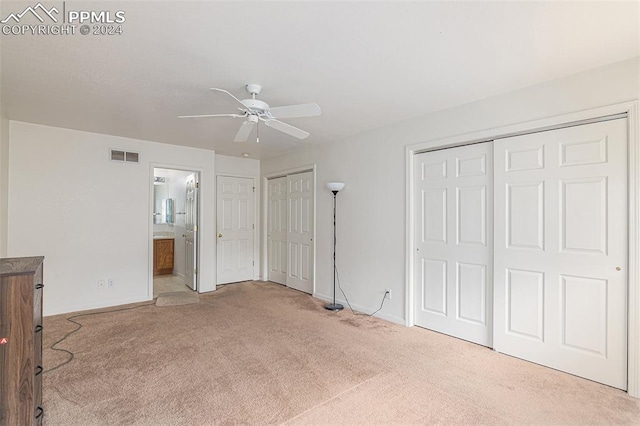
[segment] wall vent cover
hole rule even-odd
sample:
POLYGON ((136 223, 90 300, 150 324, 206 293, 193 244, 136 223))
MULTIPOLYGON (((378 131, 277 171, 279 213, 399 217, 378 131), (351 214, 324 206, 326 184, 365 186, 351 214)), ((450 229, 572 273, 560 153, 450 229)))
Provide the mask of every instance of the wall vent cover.
POLYGON ((139 163, 139 153, 135 152, 130 152, 122 150, 114 149, 110 149, 110 159, 113 161, 122 162, 126 162, 139 163))

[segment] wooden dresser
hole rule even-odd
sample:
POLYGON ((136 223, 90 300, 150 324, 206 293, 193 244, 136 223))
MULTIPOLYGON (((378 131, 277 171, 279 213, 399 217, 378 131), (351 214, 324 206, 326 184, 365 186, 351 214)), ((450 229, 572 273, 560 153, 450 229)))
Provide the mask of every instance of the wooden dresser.
POLYGON ((44 414, 42 403, 42 337, 43 333, 42 322, 43 266, 44 257, 26 257, 22 258, 0 258, 0 426, 27 425, 41 425, 44 414))
POLYGON ((154 276, 159 275, 172 274, 174 265, 174 238, 158 238, 154 240, 154 257, 153 274, 154 276))

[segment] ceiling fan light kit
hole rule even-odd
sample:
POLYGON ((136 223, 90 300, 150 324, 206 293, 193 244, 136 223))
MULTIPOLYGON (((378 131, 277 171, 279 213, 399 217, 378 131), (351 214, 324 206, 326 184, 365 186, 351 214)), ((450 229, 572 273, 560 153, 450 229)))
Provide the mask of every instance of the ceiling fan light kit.
MULTIPOLYGON (((267 103, 256 98, 263 88, 259 85, 254 83, 250 83, 245 86, 247 92, 251 95, 250 99, 240 100, 226 90, 217 88, 210 88, 213 92, 233 105, 239 113, 180 116, 178 118, 217 118, 221 117, 232 118, 241 118, 245 119, 239 129, 234 139, 234 142, 245 142, 252 132, 254 125, 257 130, 260 120, 267 126, 274 129, 299 139, 304 139, 308 137, 310 133, 278 120, 282 118, 293 118, 317 116, 321 114, 321 109, 316 103, 284 106, 280 107, 270 108, 267 103)), ((259 142, 259 137, 256 137, 256 142, 259 142)))

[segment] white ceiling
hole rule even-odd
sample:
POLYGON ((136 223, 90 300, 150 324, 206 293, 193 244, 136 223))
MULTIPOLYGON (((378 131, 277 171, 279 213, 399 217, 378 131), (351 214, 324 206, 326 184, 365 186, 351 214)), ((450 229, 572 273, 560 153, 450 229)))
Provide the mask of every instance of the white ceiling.
MULTIPOLYGON (((268 158, 303 146, 339 140, 360 132, 640 55, 640 2, 427 2, 74 2, 66 6, 92 10, 123 10, 127 13, 122 36, 1 36, 2 108, 10 119, 208 149, 233 157, 248 151, 253 158, 268 158), (323 108, 321 117, 282 120, 312 133, 303 142, 262 126, 259 142, 232 143, 240 122, 229 119, 178 120, 178 115, 232 112, 228 104, 211 93, 209 87, 221 87, 245 99, 244 84, 256 82, 264 86, 260 98, 272 106, 316 102, 323 108)), ((11 12, 19 12, 30 3, 2 3, 0 12, 3 18, 11 12)))

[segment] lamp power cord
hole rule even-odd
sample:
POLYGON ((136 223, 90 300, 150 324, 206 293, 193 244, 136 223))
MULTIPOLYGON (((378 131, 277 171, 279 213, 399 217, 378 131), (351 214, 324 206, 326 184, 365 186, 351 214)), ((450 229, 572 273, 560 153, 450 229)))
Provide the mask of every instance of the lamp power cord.
POLYGON ((361 313, 354 310, 351 305, 343 289, 342 289, 337 266, 336 265, 335 270, 336 278, 338 286, 347 304, 354 315, 365 316, 373 316, 382 309, 387 295, 390 291, 385 291, 379 308, 375 311, 369 314, 361 313))
POLYGON ((74 315, 65 319, 78 327, 67 333, 60 339, 51 345, 49 349, 60 352, 63 352, 69 355, 68 359, 59 365, 43 371, 43 375, 56 370, 71 362, 74 358, 74 353, 66 349, 60 348, 56 348, 56 346, 64 341, 73 334, 83 328, 82 324, 74 320, 82 317, 98 315, 116 312, 132 310, 156 304, 155 303, 149 303, 132 307, 116 309, 107 311, 89 313, 74 315))

